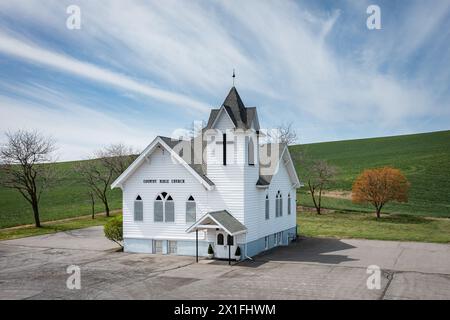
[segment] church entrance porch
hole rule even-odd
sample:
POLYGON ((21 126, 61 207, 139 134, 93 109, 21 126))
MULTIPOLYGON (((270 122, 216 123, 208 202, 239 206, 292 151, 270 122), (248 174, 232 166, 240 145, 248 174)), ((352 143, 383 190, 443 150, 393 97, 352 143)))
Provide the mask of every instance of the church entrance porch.
POLYGON ((214 257, 218 259, 228 259, 231 265, 231 260, 241 259, 235 255, 238 246, 237 243, 237 236, 245 234, 247 230, 245 226, 235 218, 226 210, 221 211, 216 211, 207 213, 193 224, 186 232, 196 232, 196 260, 198 263, 198 231, 206 230, 209 236, 207 237, 214 236, 214 257))

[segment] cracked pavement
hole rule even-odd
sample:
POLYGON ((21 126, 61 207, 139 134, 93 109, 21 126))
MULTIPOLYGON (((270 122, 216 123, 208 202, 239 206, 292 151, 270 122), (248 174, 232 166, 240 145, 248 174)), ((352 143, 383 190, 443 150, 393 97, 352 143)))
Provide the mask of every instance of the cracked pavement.
POLYGON ((196 265, 194 257, 162 255, 136 254, 117 252, 115 245, 104 238, 101 226, 73 231, 0 242, 0 299, 222 299, 419 299, 450 299, 450 245, 407 242, 363 240, 304 238, 289 246, 274 249, 247 261, 230 266, 224 261, 202 260, 196 265), (65 269, 70 265, 78 265, 81 271, 81 289, 67 289, 66 284, 68 276, 65 269), (381 288, 369 290, 366 285, 367 278, 371 275, 366 272, 369 265, 378 265, 381 269, 381 288))

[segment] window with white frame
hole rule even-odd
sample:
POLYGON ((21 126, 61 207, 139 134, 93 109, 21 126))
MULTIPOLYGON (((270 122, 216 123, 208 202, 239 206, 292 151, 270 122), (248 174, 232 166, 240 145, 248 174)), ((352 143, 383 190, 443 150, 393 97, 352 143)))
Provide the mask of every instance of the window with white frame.
POLYGON ((282 232, 278 232, 277 235, 277 241, 278 245, 281 245, 282 243, 282 232))
POLYGON ((289 193, 288 195, 288 215, 292 214, 291 213, 291 197, 289 193))
POLYGON ((176 254, 177 252, 177 241, 169 240, 168 243, 168 253, 171 254, 176 254))
POLYGON ((160 240, 154 240, 154 253, 162 253, 163 244, 161 243, 164 241, 160 240))
POLYGON ((254 166, 255 160, 255 154, 253 138, 251 137, 247 137, 248 142, 247 144, 248 162, 249 165, 254 166))
POLYGON ((269 247, 269 236, 265 236, 265 249, 266 251, 269 247))
POLYGON ((282 216, 283 214, 283 204, 282 195, 280 192, 279 202, 280 200, 280 212, 279 216, 282 216))
POLYGON ((170 195, 165 192, 163 192, 157 196, 154 203, 154 221, 157 222, 174 222, 174 203, 173 199, 170 195))
POLYGON ((276 195, 276 217, 278 217, 282 216, 283 212, 282 199, 282 195, 280 191, 278 191, 276 195))
POLYGON ((270 205, 269 201, 269 197, 270 196, 266 195, 265 200, 265 218, 267 221, 270 217, 269 205, 270 205))
POLYGON ((195 222, 196 220, 196 203, 194 199, 191 194, 186 203, 186 222, 195 222))
POLYGON ((279 191, 276 195, 275 202, 275 217, 278 217, 279 215, 279 191))
POLYGON ((134 204, 134 221, 143 221, 143 203, 142 199, 139 194, 135 199, 134 204))
POLYGON ((273 246, 276 246, 277 244, 277 233, 273 234, 273 246))

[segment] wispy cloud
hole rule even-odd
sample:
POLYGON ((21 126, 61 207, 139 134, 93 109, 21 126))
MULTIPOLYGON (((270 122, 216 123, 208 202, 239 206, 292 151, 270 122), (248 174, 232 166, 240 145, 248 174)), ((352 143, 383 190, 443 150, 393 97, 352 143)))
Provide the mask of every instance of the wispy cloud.
MULTIPOLYGON (((0 54, 20 62, 21 66, 37 67, 43 74, 34 72, 31 77, 38 97, 40 91, 53 90, 66 99, 64 109, 69 113, 66 106, 77 105, 119 121, 129 128, 134 126, 122 118, 131 116, 129 110, 141 108, 135 116, 157 127, 163 122, 174 129, 182 123, 188 124, 192 117, 207 117, 208 108, 219 105, 231 84, 231 69, 236 68, 238 89, 247 104, 257 106, 263 127, 270 127, 282 122, 292 121, 305 142, 320 141, 446 129, 445 120, 450 121, 450 90, 448 86, 450 79, 450 5, 448 1, 438 1, 432 6, 420 1, 411 1, 406 5, 380 0, 382 12, 382 31, 368 31, 365 24, 366 10, 371 1, 298 2, 288 1, 225 1, 215 2, 193 1, 109 1, 107 5, 98 1, 77 1, 82 11, 82 30, 70 31, 65 28, 66 8, 70 1, 51 0, 35 2, 18 0, 0 3, 1 12, 15 19, 15 23, 0 19, 0 54), (68 77, 58 77, 58 86, 44 75, 64 72, 68 77), (106 101, 97 105, 86 100, 95 93, 95 101, 106 101), (93 83, 99 85, 102 92, 91 89, 93 83), (74 83, 82 91, 72 92, 74 83), (195 110, 188 120, 188 110, 195 110)), ((18 82, 31 74, 0 64, 0 83, 9 83, 12 76, 18 82)), ((25 106, 27 93, 9 89, 17 94, 15 105, 25 106)), ((48 103, 34 99, 35 106, 28 111, 33 114, 48 103)), ((147 133, 145 125, 134 128, 147 133)), ((137 139, 135 130, 129 135, 137 139)), ((58 127, 49 125, 56 133, 58 127)), ((81 138, 77 145, 85 145, 81 138)))
POLYGON ((38 46, 21 41, 4 34, 0 33, 0 52, 33 62, 41 64, 82 77, 114 86, 123 89, 131 91, 151 97, 164 102, 177 105, 184 108, 191 108, 205 111, 208 109, 207 105, 199 101, 183 95, 156 88, 139 82, 124 75, 69 57, 65 55, 47 50, 38 46))
POLYGON ((0 127, 3 131, 34 128, 57 139, 59 160, 74 160, 87 157, 95 150, 111 143, 123 142, 141 151, 148 142, 147 138, 158 133, 142 127, 137 128, 131 127, 120 120, 86 106, 70 103, 65 97, 44 88, 26 86, 28 100, 18 99, 0 95, 0 127), (149 135, 142 135, 144 131, 149 135))

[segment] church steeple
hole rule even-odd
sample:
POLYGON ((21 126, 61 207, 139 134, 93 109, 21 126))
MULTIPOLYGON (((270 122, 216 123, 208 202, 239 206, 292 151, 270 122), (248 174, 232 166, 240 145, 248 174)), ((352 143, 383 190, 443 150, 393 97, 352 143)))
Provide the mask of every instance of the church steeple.
POLYGON ((256 109, 255 107, 246 107, 243 102, 235 86, 233 86, 230 90, 228 94, 222 104, 220 108, 211 110, 210 116, 206 127, 208 130, 212 128, 217 118, 222 114, 221 110, 225 109, 229 117, 233 123, 234 128, 242 129, 246 130, 251 128, 254 123, 255 127, 256 125, 255 130, 259 130, 259 123, 257 118, 256 109))
POLYGON ((233 86, 230 90, 227 96, 222 105, 231 113, 234 117, 233 121, 238 121, 236 122, 242 121, 243 124, 246 124, 247 120, 247 115, 246 108, 237 91, 235 87, 233 86))

